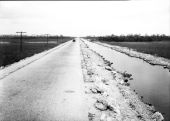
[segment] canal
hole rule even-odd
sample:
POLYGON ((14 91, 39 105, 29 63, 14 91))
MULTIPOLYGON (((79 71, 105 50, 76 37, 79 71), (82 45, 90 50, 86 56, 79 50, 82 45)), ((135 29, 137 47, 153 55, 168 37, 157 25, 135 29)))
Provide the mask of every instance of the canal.
POLYGON ((154 105, 155 108, 162 113, 165 119, 165 121, 169 121, 170 119, 170 73, 168 69, 164 69, 163 67, 159 66, 154 66, 149 64, 141 59, 136 58, 128 56, 127 55, 116 51, 111 49, 94 43, 88 42, 87 43, 90 48, 102 55, 103 57, 112 62, 113 62, 113 67, 117 70, 122 71, 126 71, 132 75, 133 80, 130 81, 130 85, 132 89, 136 90, 136 91, 139 95, 144 97, 144 101, 153 105, 154 105))

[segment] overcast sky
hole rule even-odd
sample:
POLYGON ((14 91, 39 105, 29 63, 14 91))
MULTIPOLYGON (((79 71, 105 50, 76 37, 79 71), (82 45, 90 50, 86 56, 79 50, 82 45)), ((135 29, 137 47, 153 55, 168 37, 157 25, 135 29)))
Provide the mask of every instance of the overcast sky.
POLYGON ((131 1, 70 1, 23 1, 22 2, 16 1, 0 1, 0 34, 15 34, 16 31, 26 31, 28 35, 35 34, 43 34, 47 33, 51 34, 60 35, 60 34, 74 36, 99 35, 107 35, 114 34, 118 35, 123 34, 165 34, 170 35, 170 0, 133 0, 131 1))

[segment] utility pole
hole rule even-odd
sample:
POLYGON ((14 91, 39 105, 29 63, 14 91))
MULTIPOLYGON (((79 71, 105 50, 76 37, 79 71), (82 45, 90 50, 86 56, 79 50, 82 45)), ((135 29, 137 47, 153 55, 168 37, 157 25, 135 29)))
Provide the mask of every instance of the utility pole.
POLYGON ((59 42, 59 38, 57 34, 57 45, 59 42))
POLYGON ((45 34, 47 37, 47 47, 48 45, 49 34, 45 34))
POLYGON ((61 43, 63 40, 63 35, 60 35, 61 39, 61 43))
POLYGON ((20 52, 22 52, 23 48, 22 49, 23 39, 23 33, 27 33, 25 32, 20 31, 22 32, 17 32, 15 33, 20 33, 20 52))

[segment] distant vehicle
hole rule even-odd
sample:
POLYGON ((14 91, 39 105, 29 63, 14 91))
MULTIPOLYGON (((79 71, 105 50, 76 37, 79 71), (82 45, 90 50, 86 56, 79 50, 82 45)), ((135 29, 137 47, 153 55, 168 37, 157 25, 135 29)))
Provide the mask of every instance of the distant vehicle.
POLYGON ((73 43, 74 42, 77 40, 73 39, 73 43))

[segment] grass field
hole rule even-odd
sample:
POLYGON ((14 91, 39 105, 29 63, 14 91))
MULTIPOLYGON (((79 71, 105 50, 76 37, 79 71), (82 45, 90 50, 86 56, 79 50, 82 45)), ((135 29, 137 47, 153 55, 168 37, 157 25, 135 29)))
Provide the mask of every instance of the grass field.
POLYGON ((48 39, 48 43, 47 45, 47 41, 46 37, 38 37, 36 38, 24 38, 23 41, 22 52, 20 49, 20 39, 18 38, 0 38, 0 67, 2 66, 6 66, 15 62, 19 62, 18 61, 27 57, 29 57, 37 53, 39 53, 45 50, 47 50, 56 46, 71 39, 71 38, 68 37, 64 38, 50 38, 48 39))
POLYGON ((168 43, 168 41, 152 42, 106 42, 106 41, 104 42, 112 45, 117 45, 119 46, 131 48, 139 52, 141 52, 154 55, 161 57, 163 57, 169 59, 170 59, 170 40, 168 43))
POLYGON ((138 35, 134 34, 136 35, 116 35, 100 36, 96 37, 94 36, 88 36, 84 38, 89 39, 92 41, 98 41, 106 43, 113 45, 115 45, 125 47, 131 48, 139 52, 145 53, 157 56, 162 57, 169 59, 170 59, 170 36, 164 35, 138 35))

